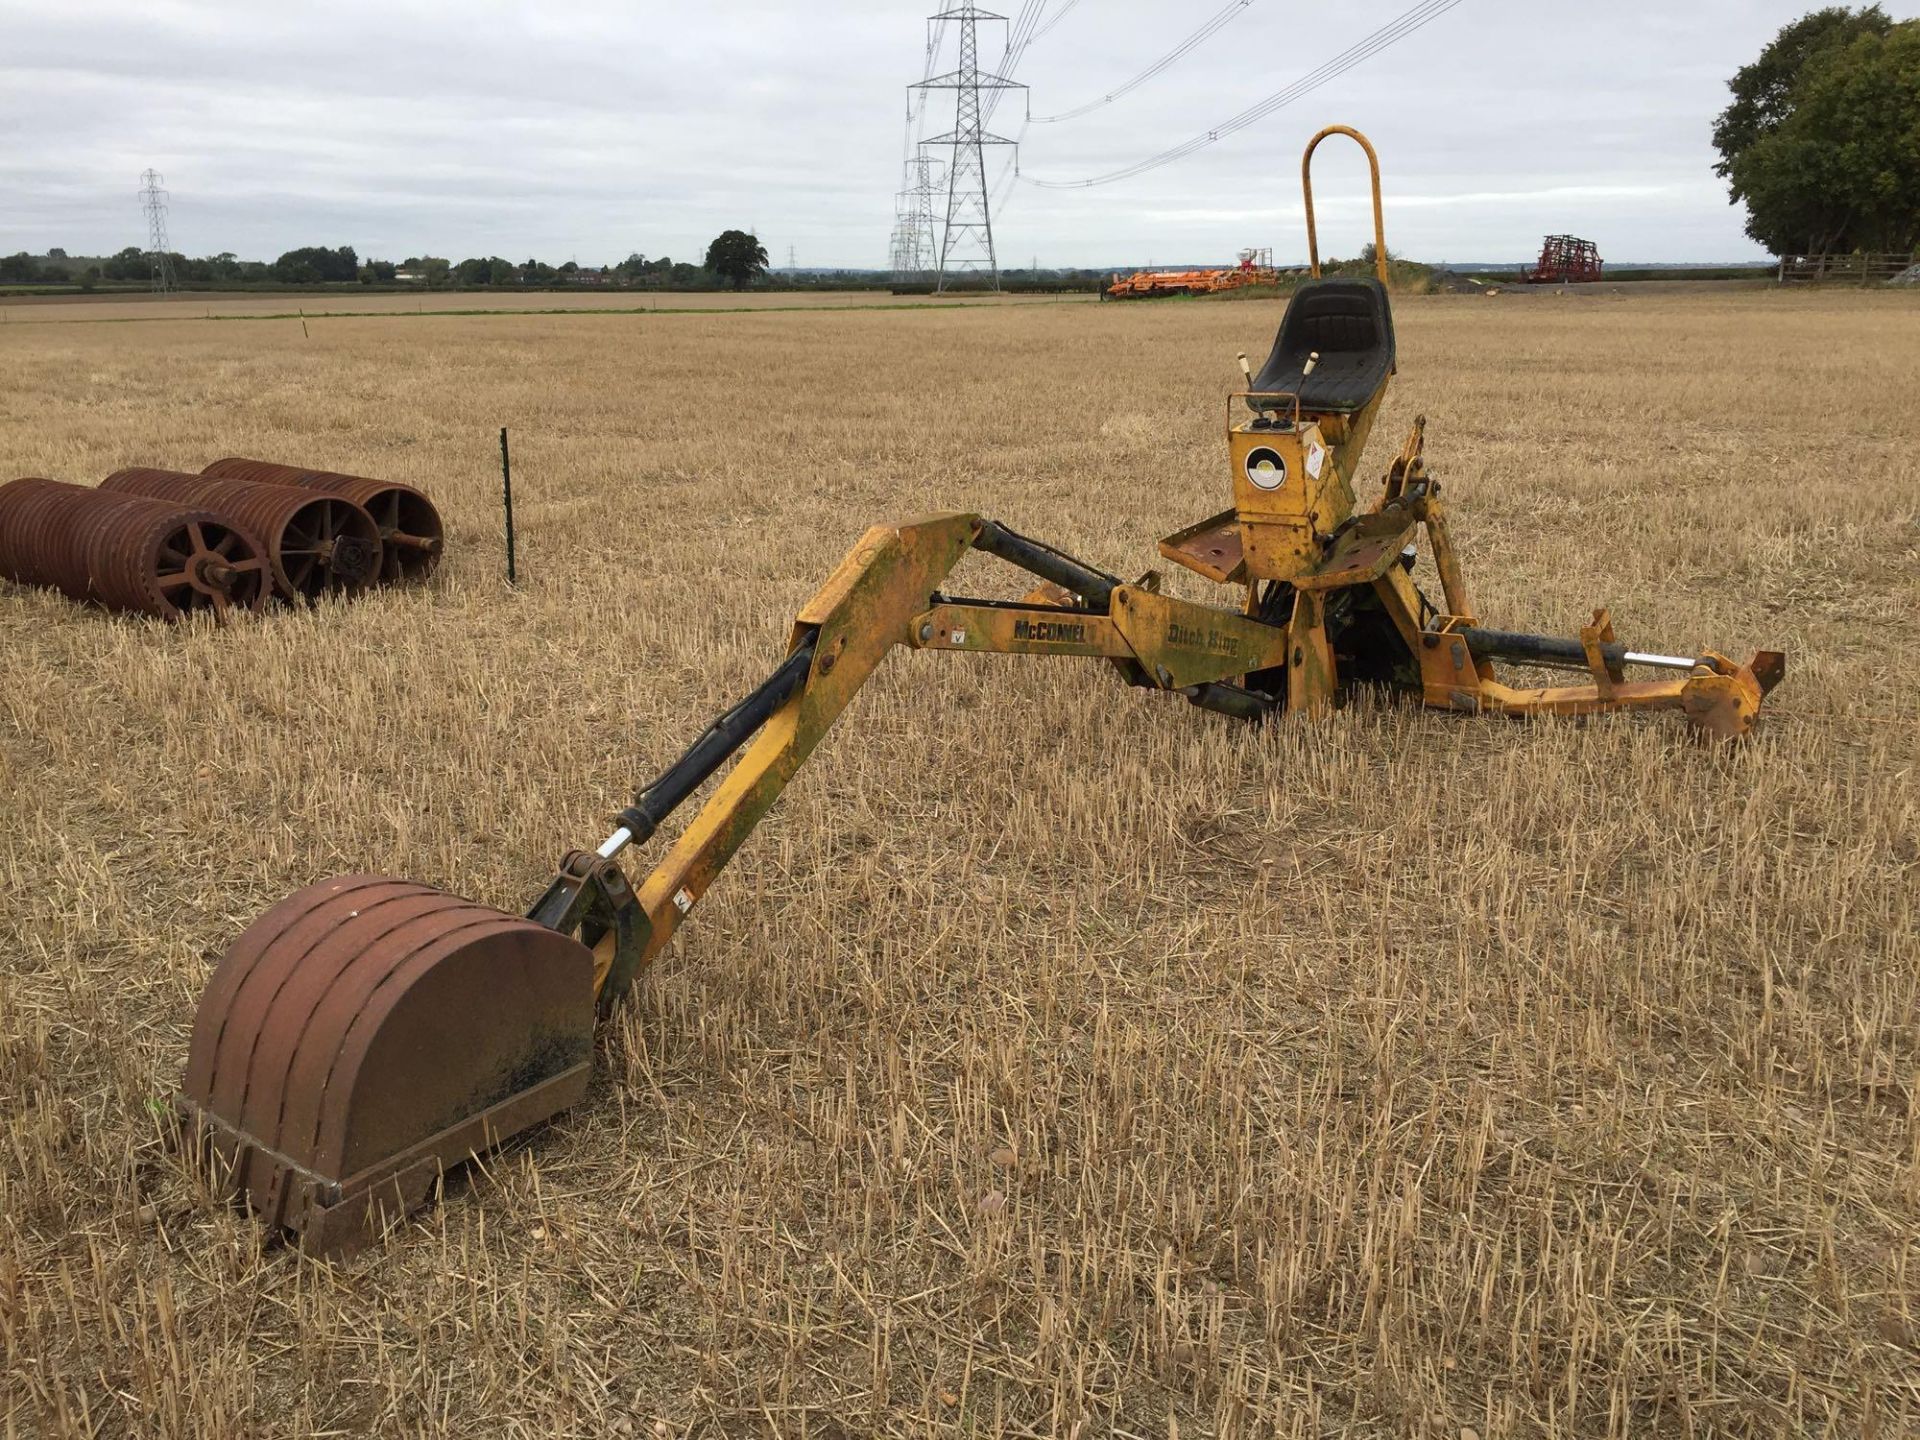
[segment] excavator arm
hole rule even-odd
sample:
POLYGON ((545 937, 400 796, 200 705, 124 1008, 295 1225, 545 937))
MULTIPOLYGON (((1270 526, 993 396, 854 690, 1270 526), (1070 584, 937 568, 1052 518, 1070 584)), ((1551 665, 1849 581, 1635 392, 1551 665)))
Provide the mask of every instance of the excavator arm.
MULTIPOLYGON (((561 934, 576 934, 594 953, 594 991, 600 1014, 607 1014, 669 941, 857 692, 894 648, 1105 658, 1132 685, 1180 692, 1194 704, 1239 718, 1258 719, 1278 707, 1275 698, 1232 682, 1274 667, 1285 667, 1300 693, 1332 662, 1318 618, 1319 588, 1303 585, 1291 622, 1279 625, 1158 594, 1155 575, 1132 585, 976 514, 951 514, 869 530, 795 619, 786 658, 761 685, 712 724, 687 751, 620 811, 613 832, 594 852, 571 852, 527 918, 561 934), (970 548, 994 555, 1043 581, 1018 602, 951 597, 938 588, 970 548), (668 816, 735 755, 739 761, 636 891, 628 885, 616 857, 652 837, 668 816)), ((1621 654, 1603 614, 1577 644, 1474 628, 1433 485, 1418 470, 1418 426, 1390 481, 1378 519, 1405 511, 1405 529, 1423 521, 1431 530, 1450 612, 1423 629, 1418 600, 1402 568, 1383 563, 1407 537, 1395 528, 1392 546, 1374 543, 1373 578, 1424 673, 1427 704, 1514 714, 1579 714, 1602 708, 1684 708, 1702 728, 1731 730, 1753 712, 1774 674, 1758 682, 1715 655, 1696 663, 1687 679, 1627 683, 1618 677, 1621 654), (1534 663, 1591 664, 1600 685, 1514 691, 1493 681, 1489 656, 1517 655, 1534 663)))
MULTIPOLYGON (((614 1009, 692 911, 863 685, 893 648, 1102 658, 1130 685, 1179 693, 1199 707, 1250 720, 1280 708, 1279 695, 1238 681, 1279 674, 1294 705, 1332 665, 1318 590, 1303 582, 1290 616, 1276 622, 1161 595, 1152 572, 1133 585, 975 514, 951 514, 868 531, 794 621, 786 655, 764 682, 719 718, 618 814, 613 832, 595 850, 572 852, 524 918, 391 876, 343 875, 305 887, 263 914, 235 942, 210 981, 198 1011, 179 1109, 189 1129, 222 1161, 224 1182, 310 1250, 349 1248, 426 1202, 444 1169, 579 1102, 590 1080, 595 1020, 614 1009), (1014 602, 950 596, 939 588, 970 549, 1010 562, 1041 582, 1014 602), (646 841, 731 760, 735 763, 637 888, 618 863, 626 848, 646 841)), ((1655 706, 1682 707, 1702 729, 1748 716, 1777 670, 1757 678, 1714 657, 1692 664, 1688 680, 1631 684, 1617 678, 1624 653, 1601 617, 1574 643, 1481 630, 1460 614, 1425 617, 1400 565, 1400 522, 1387 512, 1422 504, 1425 490, 1412 487, 1367 522, 1391 530, 1329 560, 1376 586, 1405 643, 1418 651, 1427 703, 1519 713, 1655 706), (1588 662, 1595 686, 1508 692, 1482 671, 1514 652, 1536 663, 1588 662)), ((1463 588, 1450 579, 1448 603, 1465 611, 1463 588)))

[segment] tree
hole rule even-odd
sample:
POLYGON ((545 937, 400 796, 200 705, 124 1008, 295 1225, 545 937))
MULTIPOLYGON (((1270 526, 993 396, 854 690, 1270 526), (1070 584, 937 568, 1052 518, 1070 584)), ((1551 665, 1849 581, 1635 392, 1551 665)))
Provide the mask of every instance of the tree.
POLYGON ((23 251, 0 259, 0 281, 22 283, 31 283, 40 277, 40 271, 34 257, 23 251))
POLYGON ((488 284, 491 277, 491 268, 488 260, 477 258, 467 258, 452 268, 453 280, 464 288, 488 284))
POLYGON ((104 278, 111 281, 146 280, 151 279, 151 265, 146 253, 139 246, 128 246, 105 261, 102 268, 104 278))
POLYGON ((303 247, 282 254, 273 265, 273 277, 282 283, 301 284, 354 281, 358 276, 359 263, 356 251, 350 246, 342 246, 337 249, 322 247, 303 247))
POLYGON ((276 261, 273 268, 274 278, 282 283, 297 284, 316 284, 323 278, 318 265, 313 261, 311 249, 283 253, 276 261))
POLYGON ((453 268, 450 262, 444 258, 428 256, 408 257, 399 268, 418 274, 429 288, 442 288, 450 282, 453 268))
POLYGON ((1729 82, 1734 101, 1717 119, 1712 138, 1721 158, 1714 170, 1729 182, 1731 200, 1746 204, 1748 235, 1777 254, 1827 254, 1865 247, 1905 252, 1920 238, 1920 21, 1893 22, 1876 3, 1857 11, 1836 6, 1815 11, 1784 27, 1758 58, 1729 82))
POLYGON ((1785 26, 1754 62, 1740 69, 1729 83, 1734 102, 1716 119, 1712 141, 1724 158, 1714 168, 1723 178, 1727 175, 1731 158, 1780 125, 1792 111, 1793 89, 1807 63, 1821 50, 1832 43, 1845 44, 1863 34, 1883 35, 1893 24, 1877 3, 1855 12, 1841 6, 1816 10, 1785 26))
POLYGON ((740 289, 765 273, 768 265, 767 253, 756 237, 746 232, 731 229, 722 232, 710 245, 705 259, 705 269, 717 276, 730 281, 735 289, 740 289))

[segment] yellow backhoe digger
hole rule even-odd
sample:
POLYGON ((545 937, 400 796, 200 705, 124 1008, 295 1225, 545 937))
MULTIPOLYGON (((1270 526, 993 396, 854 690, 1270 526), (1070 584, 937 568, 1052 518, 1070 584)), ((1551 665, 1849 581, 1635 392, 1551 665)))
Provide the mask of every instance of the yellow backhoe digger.
POLYGON ((225 1181, 264 1220, 319 1252, 354 1244, 428 1201, 445 1170, 578 1102, 588 1085, 595 1026, 667 944, 866 679, 894 648, 1083 657, 1102 660, 1131 686, 1177 694, 1205 709, 1248 720, 1327 708, 1361 685, 1449 711, 1519 716, 1671 708, 1708 736, 1744 737, 1785 665, 1779 652, 1761 651, 1743 666, 1716 654, 1673 656, 1626 649, 1601 611, 1574 640, 1493 630, 1478 623, 1451 543, 1438 485, 1423 465, 1424 418, 1415 423, 1369 506, 1356 504, 1357 467, 1396 364, 1377 156, 1358 131, 1335 125, 1312 138, 1301 163, 1312 273, 1290 299, 1269 359, 1228 402, 1231 507, 1160 542, 1160 554, 1228 588, 1232 603, 1214 607, 1163 594, 1152 572, 1132 584, 974 513, 871 528, 795 619, 779 666, 625 807, 597 849, 570 853, 524 918, 388 876, 342 875, 299 890, 252 922, 219 964, 198 1009, 179 1108, 188 1134, 215 1155, 225 1181), (1311 204, 1313 150, 1335 132, 1358 141, 1371 165, 1377 277, 1323 277, 1311 204), (1039 582, 1014 601, 949 596, 940 587, 970 550, 996 556, 1039 582), (737 755, 703 807, 636 890, 618 862, 737 755), (1581 671, 1571 683, 1526 689, 1498 679, 1496 665, 1581 671), (1411 571, 1423 532, 1438 576, 1441 606, 1421 594, 1411 571))

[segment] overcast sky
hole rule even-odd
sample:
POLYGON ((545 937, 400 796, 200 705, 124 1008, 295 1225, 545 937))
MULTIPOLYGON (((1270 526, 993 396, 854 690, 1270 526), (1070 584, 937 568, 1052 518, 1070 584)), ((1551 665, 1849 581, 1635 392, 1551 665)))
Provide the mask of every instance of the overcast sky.
MULTIPOLYGON (((0 0, 0 251, 102 253, 145 241, 136 177, 150 165, 166 175, 173 249, 268 259, 299 244, 351 244, 365 257, 490 255, 601 265, 638 252, 697 260, 720 228, 754 226, 779 264, 883 266, 901 177, 907 90, 924 65, 926 0, 844 0, 828 5, 362 0, 0 0)), ((1421 31, 1287 108, 1179 163, 1119 184, 1047 191, 1010 176, 995 216, 1002 265, 1093 265, 1230 258, 1243 245, 1270 245, 1282 261, 1303 256, 1296 157, 1315 127, 1340 120, 1367 130, 1384 156, 1390 246, 1421 260, 1514 260, 1533 253, 1548 230, 1592 237, 1608 260, 1726 261, 1757 257, 1712 171, 1709 131, 1731 73, 1814 0, 1465 0, 1421 31)), ((1002 105, 992 129, 1022 136, 1023 175, 1065 181, 1106 173, 1191 138, 1304 75, 1407 10, 1413 0, 1249 0, 1233 21, 1140 89, 1073 122, 1025 125, 1019 97, 1002 105)), ((1095 101, 1164 55, 1224 0, 1045 0, 1041 33, 1016 66, 1039 116, 1095 101)), ((1364 238, 1357 166, 1328 147, 1317 175, 1324 249, 1350 254, 1364 238)), ((1006 26, 982 26, 982 61, 999 63, 1006 26)), ((953 94, 932 97, 929 134, 951 125, 953 94)))

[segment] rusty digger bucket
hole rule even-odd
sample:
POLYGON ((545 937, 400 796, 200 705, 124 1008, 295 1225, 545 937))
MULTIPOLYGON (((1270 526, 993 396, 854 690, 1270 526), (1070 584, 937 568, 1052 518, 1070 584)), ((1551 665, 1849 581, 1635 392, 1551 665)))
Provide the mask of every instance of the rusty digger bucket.
POLYGON ((579 1101, 590 1074, 594 1015, 593 954, 576 940, 535 923, 408 881, 361 875, 331 878, 298 891, 260 916, 234 943, 215 973, 197 1011, 179 1109, 191 1133, 212 1152, 222 1179, 270 1227, 292 1231, 309 1251, 339 1251, 427 1202, 445 1170, 579 1101))

